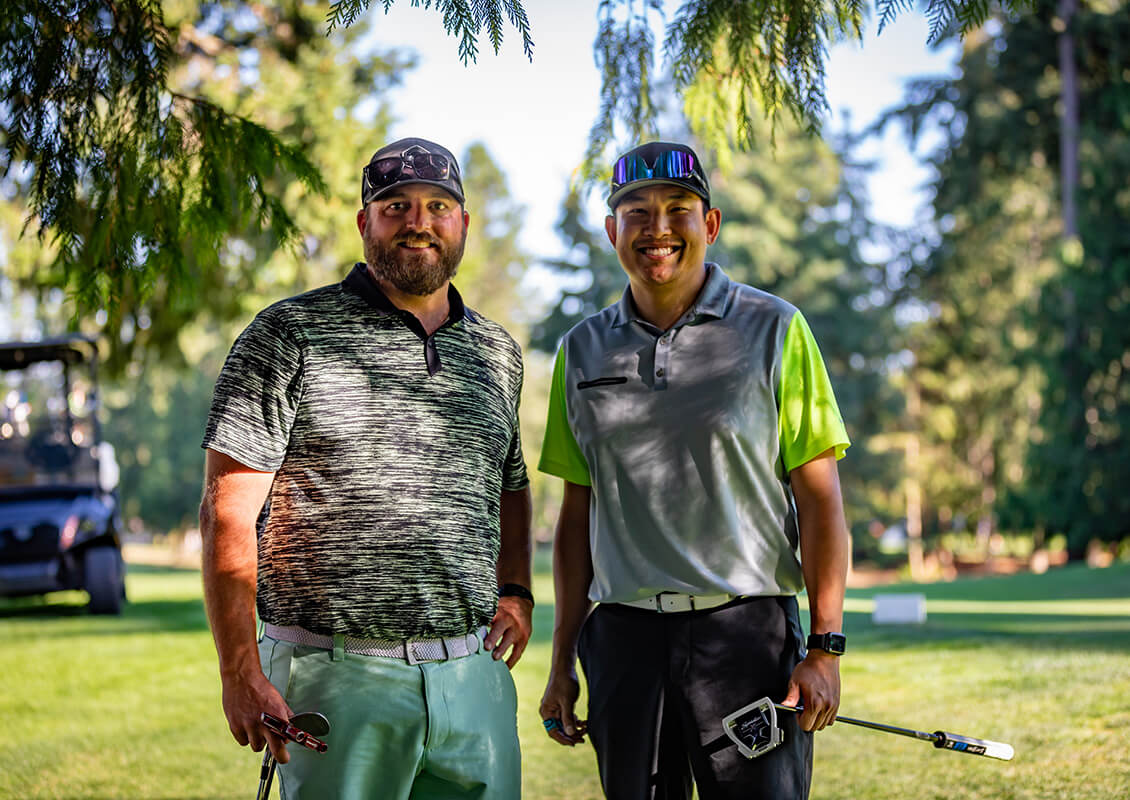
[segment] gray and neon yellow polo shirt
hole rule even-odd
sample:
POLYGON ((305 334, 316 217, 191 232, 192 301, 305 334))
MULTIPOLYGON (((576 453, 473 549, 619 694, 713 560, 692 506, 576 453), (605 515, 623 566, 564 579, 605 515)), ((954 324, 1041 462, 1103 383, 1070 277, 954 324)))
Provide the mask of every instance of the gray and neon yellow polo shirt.
POLYGON ((345 280, 277 303, 262 311, 236 340, 218 379, 203 444, 257 470, 276 473, 269 497, 269 512, 259 537, 258 609, 261 619, 279 625, 299 625, 318 633, 393 639, 462 635, 489 622, 497 605, 496 561, 500 549, 500 492, 523 489, 528 482, 520 445, 518 411, 523 372, 520 347, 500 326, 467 309, 452 286, 450 319, 429 338, 413 315, 395 308, 360 263, 345 280))
POLYGON ((731 281, 716 264, 708 264, 708 277, 695 303, 667 333, 638 318, 628 289, 620 302, 579 323, 563 338, 554 371, 546 433, 539 469, 577 484, 593 486, 589 536, 595 575, 588 596, 596 602, 624 602, 666 591, 700 594, 771 595, 795 594, 803 588, 795 510, 788 484, 788 472, 833 447, 839 459, 849 443, 821 356, 805 320, 796 308, 768 293, 731 281))

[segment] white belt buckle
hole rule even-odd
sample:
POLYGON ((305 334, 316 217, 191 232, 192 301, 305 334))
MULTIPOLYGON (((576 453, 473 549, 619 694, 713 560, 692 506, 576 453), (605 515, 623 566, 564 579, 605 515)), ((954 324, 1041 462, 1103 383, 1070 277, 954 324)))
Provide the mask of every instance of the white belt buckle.
POLYGON ((657 610, 663 613, 677 613, 694 609, 693 597, 676 594, 661 594, 657 596, 657 610))

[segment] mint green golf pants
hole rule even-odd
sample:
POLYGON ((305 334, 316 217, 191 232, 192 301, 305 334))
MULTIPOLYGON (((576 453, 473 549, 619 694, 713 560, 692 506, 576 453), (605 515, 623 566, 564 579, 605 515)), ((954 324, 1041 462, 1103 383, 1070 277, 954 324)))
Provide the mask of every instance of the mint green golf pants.
POLYGON ((320 754, 293 743, 288 745, 290 763, 278 767, 277 779, 282 800, 473 800, 515 800, 521 796, 520 754, 516 726, 516 690, 504 661, 495 661, 485 649, 464 658, 413 665, 399 659, 343 653, 341 660, 333 660, 333 652, 262 637, 259 654, 265 674, 294 712, 321 711, 331 723, 327 752, 320 754))

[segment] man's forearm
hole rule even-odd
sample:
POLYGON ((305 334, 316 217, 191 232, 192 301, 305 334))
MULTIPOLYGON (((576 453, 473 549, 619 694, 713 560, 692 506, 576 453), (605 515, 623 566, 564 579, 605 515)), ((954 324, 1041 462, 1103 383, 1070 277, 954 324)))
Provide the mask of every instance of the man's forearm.
POLYGON ((833 520, 824 520, 820 526, 809 534, 809 548, 802 545, 803 569, 809 604, 810 618, 810 633, 840 632, 843 628, 843 609, 847 568, 847 537, 838 534, 833 520))
POLYGON ((844 516, 837 469, 834 457, 828 454, 793 471, 793 486, 797 504, 802 566, 809 601, 811 633, 842 631, 844 597, 849 556, 850 541, 844 516))
POLYGON ((205 607, 218 655, 221 675, 239 673, 247 669, 259 667, 255 631, 256 565, 253 534, 249 544, 246 534, 222 529, 206 499, 201 511, 201 527, 203 543, 202 561, 205 607))
POLYGON ((517 491, 502 491, 500 502, 500 548, 496 568, 497 581, 500 586, 509 583, 518 584, 527 588, 531 587, 531 564, 532 556, 530 531, 532 514, 531 490, 527 487, 517 491))
POLYGON ((590 488, 566 482, 565 494, 554 540, 555 621, 551 670, 572 671, 575 667, 578 639, 580 630, 592 607, 588 594, 593 575, 589 536, 589 505, 591 494, 590 488))
POLYGON ((257 569, 256 521, 273 481, 273 474, 253 471, 220 452, 207 450, 204 491, 200 509, 200 524, 203 543, 202 566, 205 606, 216 647, 222 675, 237 674, 245 670, 259 668, 255 629, 255 608, 257 569))

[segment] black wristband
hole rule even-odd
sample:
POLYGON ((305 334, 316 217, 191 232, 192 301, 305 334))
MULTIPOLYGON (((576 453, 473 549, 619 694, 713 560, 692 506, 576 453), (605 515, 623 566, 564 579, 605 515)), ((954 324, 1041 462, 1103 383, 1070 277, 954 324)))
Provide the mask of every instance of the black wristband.
POLYGON ((529 600, 532 605, 534 604, 534 597, 530 589, 522 585, 514 583, 507 583, 500 586, 498 590, 498 595, 500 598, 510 596, 518 597, 529 600))

